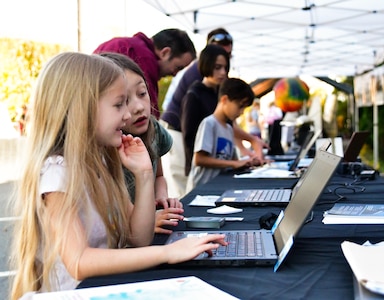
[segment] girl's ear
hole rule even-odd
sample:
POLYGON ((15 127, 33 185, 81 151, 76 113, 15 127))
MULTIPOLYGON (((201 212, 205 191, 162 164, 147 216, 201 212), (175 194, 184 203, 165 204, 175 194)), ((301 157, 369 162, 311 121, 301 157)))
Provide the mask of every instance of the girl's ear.
POLYGON ((172 52, 170 47, 164 47, 164 48, 160 50, 159 55, 160 59, 164 60, 168 60, 171 55, 171 51, 172 52))

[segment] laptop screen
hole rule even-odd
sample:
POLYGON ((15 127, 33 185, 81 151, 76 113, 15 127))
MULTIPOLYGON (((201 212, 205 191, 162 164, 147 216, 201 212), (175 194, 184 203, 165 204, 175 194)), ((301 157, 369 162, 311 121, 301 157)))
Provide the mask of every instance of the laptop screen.
POLYGON ((274 232, 274 237, 278 253, 280 254, 286 243, 290 242, 291 237, 295 238, 308 216, 327 183, 334 172, 342 157, 340 157, 328 152, 320 150, 317 153, 312 163, 299 180, 292 191, 292 197, 289 204, 284 211, 284 216, 274 232))
POLYGON ((292 164, 289 169, 290 171, 294 171, 297 167, 299 164, 300 160, 304 158, 307 154, 309 151, 309 150, 313 145, 317 139, 320 135, 321 134, 321 130, 319 130, 315 132, 311 131, 309 131, 306 136, 305 140, 301 149, 299 153, 292 164))
POLYGON ((344 161, 349 162, 355 162, 357 159, 361 149, 369 135, 369 131, 362 131, 358 132, 353 133, 349 143, 344 153, 344 161))

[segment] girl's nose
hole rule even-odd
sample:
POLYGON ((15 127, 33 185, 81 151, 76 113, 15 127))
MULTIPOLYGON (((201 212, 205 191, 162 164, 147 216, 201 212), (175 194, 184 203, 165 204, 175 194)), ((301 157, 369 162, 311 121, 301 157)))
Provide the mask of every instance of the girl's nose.
POLYGON ((135 99, 131 102, 133 114, 141 113, 144 109, 144 107, 143 102, 139 99, 135 99))
POLYGON ((124 120, 127 120, 131 118, 132 116, 130 110, 128 108, 127 106, 124 114, 123 117, 124 120))

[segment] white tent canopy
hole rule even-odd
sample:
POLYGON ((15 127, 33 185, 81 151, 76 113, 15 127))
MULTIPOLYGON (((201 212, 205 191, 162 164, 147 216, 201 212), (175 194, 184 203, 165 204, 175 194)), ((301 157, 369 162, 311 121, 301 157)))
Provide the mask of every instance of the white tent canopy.
POLYGON ((270 77, 287 77, 305 74, 315 76, 338 76, 347 75, 352 76, 373 68, 377 62, 378 54, 384 51, 384 1, 376 0, 246 0, 195 0, 191 1, 179 0, 143 0, 165 14, 178 21, 182 27, 206 36, 209 31, 219 27, 223 27, 230 32, 234 39, 233 58, 231 62, 233 71, 237 72, 239 76, 250 79, 270 77))

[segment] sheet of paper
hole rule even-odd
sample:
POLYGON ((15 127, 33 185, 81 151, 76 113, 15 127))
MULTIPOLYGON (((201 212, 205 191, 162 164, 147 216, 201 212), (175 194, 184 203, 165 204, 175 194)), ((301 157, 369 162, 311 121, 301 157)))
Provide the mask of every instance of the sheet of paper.
POLYGON ((235 173, 234 177, 237 178, 295 178, 297 177, 295 173, 295 172, 290 171, 281 169, 266 167, 259 167, 261 168, 252 169, 250 173, 246 173, 237 175, 235 173))
POLYGON ((324 215, 323 222, 325 224, 384 224, 384 205, 377 204, 355 203, 336 203, 332 208, 324 212, 323 217, 324 215))
POLYGON ((221 196, 213 195, 196 195, 196 197, 188 204, 191 206, 200 206, 204 207, 205 206, 212 207, 216 206, 215 203, 215 201, 221 196))
POLYGON ((382 292, 384 296, 384 278, 383 274, 384 270, 384 243, 369 245, 361 245, 348 241, 344 241, 341 245, 342 251, 358 281, 368 289, 376 293, 382 292))
POLYGON ((207 210, 208 213, 217 214, 227 214, 238 213, 243 211, 244 210, 239 208, 235 208, 225 205, 220 206, 215 208, 212 208, 207 210))
POLYGON ((297 167, 300 168, 304 168, 309 167, 310 163, 311 164, 313 160, 313 158, 302 158, 302 160, 301 158, 297 167))
POLYGON ((155 299, 159 300, 178 299, 192 300, 199 299, 209 299, 236 300, 237 298, 217 288, 194 276, 183 277, 168 279, 126 284, 100 287, 74 290, 59 292, 36 294, 33 296, 33 300, 75 300, 82 299, 87 300, 91 299, 106 300, 119 300, 128 299, 132 300, 155 299))
POLYGON ((384 224, 384 218, 380 218, 360 217, 350 217, 331 215, 325 215, 323 218, 322 222, 325 224, 384 224))

